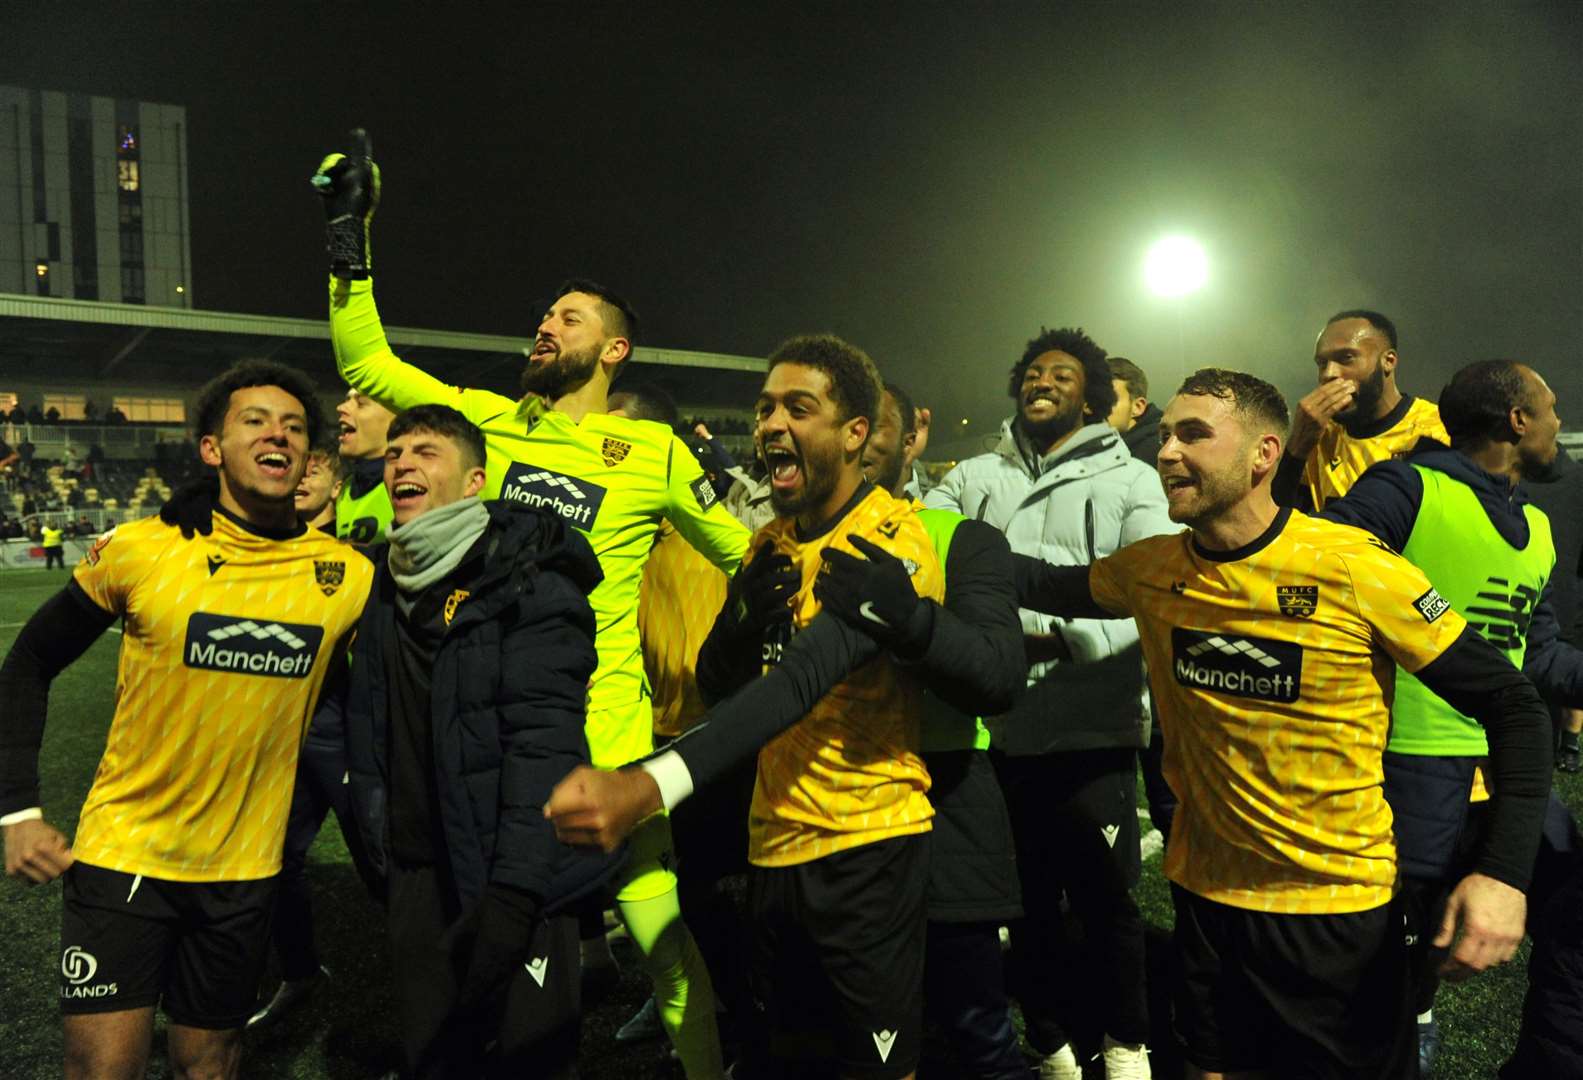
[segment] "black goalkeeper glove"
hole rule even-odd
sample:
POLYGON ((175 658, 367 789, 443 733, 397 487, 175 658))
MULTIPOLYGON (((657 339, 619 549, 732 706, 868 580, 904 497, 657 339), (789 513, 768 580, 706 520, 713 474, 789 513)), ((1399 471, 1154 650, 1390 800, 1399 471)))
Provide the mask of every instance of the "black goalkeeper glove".
POLYGON ((178 526, 184 539, 192 539, 195 534, 209 536, 213 529, 212 516, 219 497, 219 482, 217 474, 210 474, 184 483, 175 489, 170 498, 160 507, 159 518, 167 525, 178 526))
POLYGON ((323 199, 327 220, 327 247, 333 275, 343 279, 360 280, 368 278, 371 266, 370 225, 380 198, 380 170, 371 157, 371 144, 365 129, 357 128, 350 133, 350 154, 332 153, 324 158, 310 182, 323 199))
POLYGON ((815 582, 814 593, 822 607, 856 629, 872 637, 881 646, 911 660, 926 651, 934 622, 929 606, 917 596, 906 563, 857 534, 848 534, 848 541, 868 558, 862 559, 832 547, 821 552, 825 564, 815 582))
POLYGON ((793 614, 789 605, 801 586, 801 577, 788 555, 775 553, 772 541, 765 541, 752 561, 739 569, 729 584, 725 608, 735 625, 736 631, 756 644, 767 627, 773 623, 790 620, 793 614))

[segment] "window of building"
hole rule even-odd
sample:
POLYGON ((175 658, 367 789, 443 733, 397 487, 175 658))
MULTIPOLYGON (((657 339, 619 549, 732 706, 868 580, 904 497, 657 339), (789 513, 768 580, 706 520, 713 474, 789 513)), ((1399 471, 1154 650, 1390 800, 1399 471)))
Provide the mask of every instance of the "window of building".
POLYGON ((116 396, 112 400, 113 406, 117 408, 131 421, 185 423, 185 402, 178 398, 128 397, 116 396))
POLYGON ((86 399, 84 395, 62 394, 54 394, 46 393, 43 397, 42 409, 47 416, 51 408, 58 410, 62 420, 84 420, 84 407, 86 399))
POLYGON ((122 191, 135 192, 139 190, 139 163, 135 160, 121 160, 117 162, 118 172, 118 186, 122 191))
POLYGON ((50 272, 48 260, 38 259, 35 264, 36 284, 37 294, 41 296, 50 296, 50 272))
POLYGON ((0 412, 8 413, 19 404, 19 396, 14 392, 0 392, 0 412))
POLYGON ((129 125, 122 125, 119 129, 119 135, 117 147, 118 153, 136 155, 138 144, 136 128, 129 125))

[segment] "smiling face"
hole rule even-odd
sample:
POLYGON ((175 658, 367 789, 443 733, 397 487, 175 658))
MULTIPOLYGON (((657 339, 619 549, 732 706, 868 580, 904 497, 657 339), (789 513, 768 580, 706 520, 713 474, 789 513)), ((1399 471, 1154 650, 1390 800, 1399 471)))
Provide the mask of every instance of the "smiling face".
POLYGON ((842 420, 829 377, 820 369, 784 361, 771 369, 757 402, 756 444, 770 474, 772 503, 780 516, 793 516, 811 523, 821 521, 840 506, 831 506, 840 491, 861 478, 859 454, 868 435, 869 422, 864 416, 842 420))
POLYGON ((485 471, 482 465, 468 462, 461 446, 451 437, 417 428, 390 440, 385 453, 385 486, 391 498, 394 524, 399 527, 428 511, 477 494, 484 487, 485 471))
POLYGON ((294 505, 299 520, 311 524, 337 495, 340 486, 332 460, 327 454, 314 452, 309 455, 307 465, 301 480, 295 490, 294 505))
POLYGON ((204 434, 199 441, 200 457, 207 464, 218 467, 221 487, 221 505, 246 520, 267 525, 294 518, 293 500, 307 463, 308 439, 304 406, 296 397, 276 385, 245 387, 231 393, 219 434, 204 434))
POLYGON ((585 385, 594 375, 602 358, 623 359, 631 347, 624 338, 608 338, 600 298, 591 294, 573 291, 559 297, 542 319, 521 382, 523 391, 553 401, 585 385))
POLYGON ((1246 498, 1279 455, 1279 435, 1251 431, 1230 400, 1209 394, 1179 394, 1168 403, 1160 425, 1161 445, 1156 465, 1167 500, 1170 519, 1201 530, 1223 517, 1246 498))
POLYGON ((347 395, 336 408, 340 431, 337 448, 344 458, 358 460, 378 458, 383 455, 388 428, 395 414, 372 398, 353 389, 349 389, 347 395))
POLYGON ((1085 398, 1086 376, 1084 366, 1080 360, 1060 350, 1052 350, 1035 358, 1024 371, 1018 394, 1019 420, 1023 430, 1041 449, 1049 446, 1085 423, 1085 398))

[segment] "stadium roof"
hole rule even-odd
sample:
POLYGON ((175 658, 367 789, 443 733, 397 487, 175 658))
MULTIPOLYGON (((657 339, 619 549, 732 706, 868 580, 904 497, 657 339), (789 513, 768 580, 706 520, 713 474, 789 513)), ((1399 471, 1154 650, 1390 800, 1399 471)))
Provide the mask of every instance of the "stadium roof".
MULTIPOLYGON (((67 383, 114 381, 118 384, 193 385, 235 360, 266 357, 298 368, 329 385, 337 380, 326 321, 0 293, 0 370, 26 372, 31 381, 54 376, 67 383)), ((529 339, 463 332, 386 326, 386 332, 395 353, 451 384, 492 389, 514 396, 529 339)), ((763 359, 724 354, 643 346, 633 354, 634 371, 664 385, 686 406, 709 405, 736 411, 747 410, 758 392, 765 364, 763 359), (701 371, 715 372, 716 378, 700 378, 701 371)))

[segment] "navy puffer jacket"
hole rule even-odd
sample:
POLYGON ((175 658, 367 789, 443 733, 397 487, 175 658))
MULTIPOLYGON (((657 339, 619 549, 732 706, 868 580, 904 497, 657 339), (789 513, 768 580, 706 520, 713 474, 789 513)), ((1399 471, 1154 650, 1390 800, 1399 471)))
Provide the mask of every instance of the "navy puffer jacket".
MULTIPOLYGON (((461 905, 473 906, 491 881, 531 893, 548 916, 604 884, 618 868, 621 859, 561 845, 541 810, 556 782, 589 757, 584 728, 587 683, 595 667, 595 621, 586 595, 604 576, 584 536, 542 511, 489 502, 490 523, 481 542, 487 545, 483 575, 457 610, 436 654, 432 672, 431 703, 441 831, 461 905)), ((339 750, 359 829, 376 870, 385 873, 390 679, 383 662, 387 642, 396 632, 396 588, 382 552, 375 554, 379 572, 358 629, 343 710, 320 710, 311 743, 320 770, 342 779, 332 755, 339 750)))

